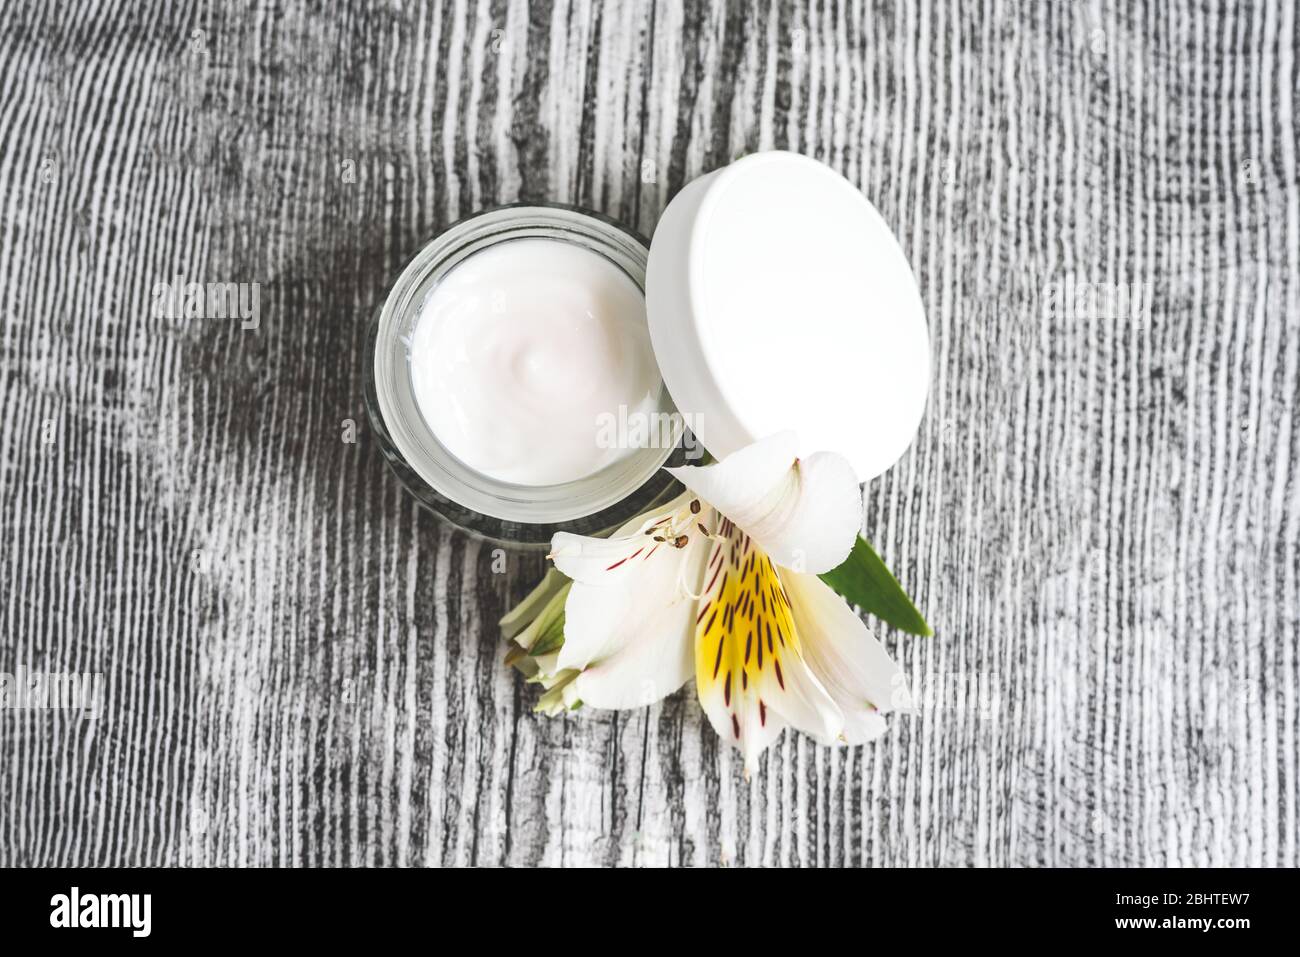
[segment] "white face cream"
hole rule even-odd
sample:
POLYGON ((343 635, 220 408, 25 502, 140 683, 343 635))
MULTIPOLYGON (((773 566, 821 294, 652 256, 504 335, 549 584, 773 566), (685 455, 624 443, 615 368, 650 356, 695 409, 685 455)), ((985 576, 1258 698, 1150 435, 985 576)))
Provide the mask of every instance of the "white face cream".
POLYGON ((450 453, 471 469, 499 481, 528 486, 558 485, 590 476, 634 451, 611 441, 608 422, 651 415, 659 406, 662 384, 646 325, 644 296, 637 284, 607 258, 573 243, 544 237, 505 241, 471 254, 442 277, 421 303, 410 344, 410 373, 415 402, 430 431, 450 453))

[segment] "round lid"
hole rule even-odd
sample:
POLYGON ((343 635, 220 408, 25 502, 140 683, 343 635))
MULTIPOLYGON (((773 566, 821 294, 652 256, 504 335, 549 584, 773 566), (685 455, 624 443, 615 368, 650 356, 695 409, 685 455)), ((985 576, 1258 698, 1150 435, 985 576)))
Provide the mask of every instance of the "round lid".
POLYGON ((882 473, 904 453, 918 428, 929 387, 929 340, 923 307, 911 269, 893 234, 873 205, 843 176, 816 160, 786 152, 752 154, 688 184, 669 204, 654 234, 646 272, 648 323, 664 382, 695 436, 718 458, 788 428, 798 433, 801 455, 828 449, 846 456, 864 482, 882 473))

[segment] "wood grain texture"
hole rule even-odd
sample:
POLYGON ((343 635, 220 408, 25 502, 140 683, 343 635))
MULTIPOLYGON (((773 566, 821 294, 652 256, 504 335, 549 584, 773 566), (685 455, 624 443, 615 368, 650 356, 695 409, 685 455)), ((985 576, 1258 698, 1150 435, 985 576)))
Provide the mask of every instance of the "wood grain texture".
POLYGON ((109 689, 99 720, 41 711, 0 711, 0 864, 414 865, 448 864, 1299 865, 1300 601, 1300 184, 1295 103, 1300 32, 1291 0, 1122 3, 650 2, 125 3, 28 0, 0 12, 0 530, 0 670, 103 671, 109 689), (868 491, 867 532, 936 627, 929 640, 885 634, 923 702, 868 749, 827 750, 788 732, 748 782, 687 691, 648 711, 543 719, 530 712, 535 693, 503 667, 495 620, 542 572, 539 558, 514 556, 494 575, 492 550, 441 527, 400 492, 366 432, 359 367, 365 323, 402 265, 440 227, 485 205, 514 200, 564 200, 600 210, 646 232, 682 184, 744 152, 776 146, 821 158, 858 183, 897 233, 919 279, 934 342, 932 403, 912 451, 868 491), (150 290, 178 274, 193 282, 260 282, 260 324, 153 318, 150 290), (1051 311, 1048 289, 1067 280, 1150 284, 1149 310, 1136 318, 1051 311))

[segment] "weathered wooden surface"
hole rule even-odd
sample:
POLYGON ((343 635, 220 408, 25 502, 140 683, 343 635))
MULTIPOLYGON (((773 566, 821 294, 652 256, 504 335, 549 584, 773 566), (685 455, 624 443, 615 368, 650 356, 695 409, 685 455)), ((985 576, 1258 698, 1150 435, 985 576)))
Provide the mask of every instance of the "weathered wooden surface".
POLYGON ((99 721, 48 712, 0 711, 0 864, 1300 864, 1298 755, 1300 230, 1294 3, 1076 4, 548 2, 126 4, 29 2, 0 14, 0 507, 0 669, 103 671, 110 689, 99 721), (868 491, 867 529, 936 625, 933 639, 888 637, 925 704, 870 749, 829 751, 788 733, 748 783, 687 692, 645 712, 544 720, 530 713, 534 693, 503 667, 494 621, 541 571, 538 558, 515 559, 494 575, 490 550, 440 527, 402 496, 367 434, 359 379, 364 324, 387 285, 426 236, 477 207, 518 199, 580 202, 647 231, 687 179, 755 148, 811 153, 858 181, 898 233, 920 279, 935 345, 932 403, 912 452, 868 491), (180 273, 189 281, 260 282, 260 324, 152 318, 150 289, 180 273), (1048 283, 1076 281, 1150 283, 1149 316, 1050 313, 1048 283))

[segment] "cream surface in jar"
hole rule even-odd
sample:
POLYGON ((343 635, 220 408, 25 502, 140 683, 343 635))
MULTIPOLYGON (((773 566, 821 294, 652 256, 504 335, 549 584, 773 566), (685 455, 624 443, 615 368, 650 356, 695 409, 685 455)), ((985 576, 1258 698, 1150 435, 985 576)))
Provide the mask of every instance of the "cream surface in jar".
POLYGON ((499 481, 526 486, 556 485, 590 476, 627 455, 630 449, 608 440, 608 431, 600 426, 611 417, 647 417, 659 406, 662 383, 648 334, 643 293, 627 274, 601 255, 573 243, 541 238, 524 238, 501 243, 471 254, 442 277, 422 301, 410 344, 410 372, 415 401, 430 430, 450 453, 473 470, 499 481))

